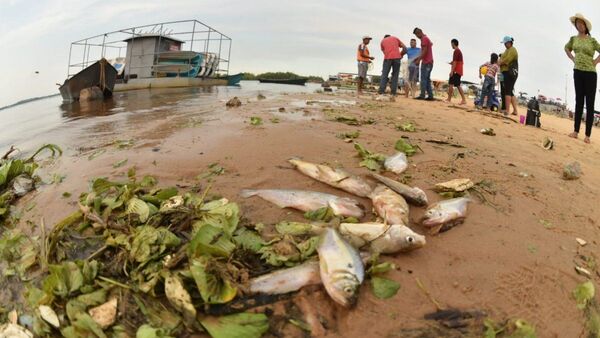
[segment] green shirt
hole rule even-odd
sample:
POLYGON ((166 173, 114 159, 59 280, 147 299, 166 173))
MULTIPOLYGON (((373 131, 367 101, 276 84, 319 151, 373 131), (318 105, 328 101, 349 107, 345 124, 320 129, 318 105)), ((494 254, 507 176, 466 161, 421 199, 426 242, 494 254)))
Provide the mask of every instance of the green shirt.
POLYGON ((501 66, 501 71, 503 72, 508 71, 509 68, 513 63, 518 62, 518 53, 515 47, 511 45, 511 47, 507 49, 503 52, 501 57, 500 60, 504 62, 501 66))
POLYGON ((600 45, 595 38, 589 36, 585 38, 581 38, 577 36, 572 36, 569 41, 565 46, 565 49, 575 52, 575 64, 574 68, 581 71, 596 72, 596 69, 594 63, 594 57, 595 51, 600 52, 600 45))

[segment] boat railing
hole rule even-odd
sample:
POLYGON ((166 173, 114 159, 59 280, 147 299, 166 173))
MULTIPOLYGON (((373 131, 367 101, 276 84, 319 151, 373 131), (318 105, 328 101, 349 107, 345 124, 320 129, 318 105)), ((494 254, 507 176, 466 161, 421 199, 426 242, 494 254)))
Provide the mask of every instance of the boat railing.
MULTIPOLYGON (((111 60, 120 57, 125 57, 128 51, 127 42, 150 35, 158 37, 158 46, 164 38, 181 42, 181 51, 192 51, 207 55, 215 55, 217 68, 213 70, 212 74, 225 76, 229 74, 232 41, 230 37, 197 20, 188 20, 172 21, 127 28, 101 34, 72 42, 70 46, 67 74, 67 79, 84 69, 93 63, 103 58, 111 60)), ((151 77, 159 77, 158 73, 151 70, 159 63, 159 56, 165 52, 160 50, 136 52, 132 49, 128 56, 133 59, 147 57, 152 55, 153 59, 152 63, 139 66, 126 62, 125 69, 126 74, 134 74, 143 70, 150 75, 137 78, 151 77)))

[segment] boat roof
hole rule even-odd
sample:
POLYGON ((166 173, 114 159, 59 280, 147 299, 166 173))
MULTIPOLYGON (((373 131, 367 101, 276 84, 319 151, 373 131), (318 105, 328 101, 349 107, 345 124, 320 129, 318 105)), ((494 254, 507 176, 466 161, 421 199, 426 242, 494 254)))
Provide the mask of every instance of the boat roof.
POLYGON ((126 42, 134 39, 149 38, 157 38, 159 37, 163 39, 167 39, 182 43, 185 43, 185 41, 169 36, 164 35, 155 33, 144 33, 140 34, 137 34, 122 41, 126 42))

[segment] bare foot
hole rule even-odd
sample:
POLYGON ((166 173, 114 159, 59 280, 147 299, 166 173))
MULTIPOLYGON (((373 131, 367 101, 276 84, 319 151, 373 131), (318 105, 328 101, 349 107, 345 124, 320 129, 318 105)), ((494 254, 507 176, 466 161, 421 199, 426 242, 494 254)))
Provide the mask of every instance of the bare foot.
POLYGON ((584 140, 585 143, 590 144, 590 138, 589 137, 585 137, 584 140))
POLYGON ((516 112, 512 112, 511 115, 517 116, 519 114, 516 112))
POLYGON ((567 135, 569 136, 569 137, 577 139, 578 137, 578 133, 574 132, 567 135))
POLYGON ((466 105, 467 102, 466 101, 462 101, 458 104, 461 105, 466 105))
POLYGON ((444 102, 449 103, 451 103, 451 100, 450 99, 446 99, 445 101, 444 99, 444 102))

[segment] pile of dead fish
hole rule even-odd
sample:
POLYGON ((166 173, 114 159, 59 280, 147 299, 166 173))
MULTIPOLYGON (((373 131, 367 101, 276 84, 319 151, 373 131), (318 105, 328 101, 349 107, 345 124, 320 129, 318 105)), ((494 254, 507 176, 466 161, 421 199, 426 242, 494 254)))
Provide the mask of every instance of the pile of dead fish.
MULTIPOLYGON (((409 226, 409 203, 421 207, 428 206, 428 200, 424 191, 419 188, 409 186, 379 174, 371 173, 371 177, 379 183, 373 188, 367 181, 340 168, 335 169, 325 165, 312 163, 295 158, 288 161, 300 172, 318 181, 360 197, 370 198, 377 220, 359 224, 358 219, 365 217, 364 207, 355 199, 314 191, 272 189, 242 190, 241 197, 257 196, 282 208, 293 208, 304 212, 309 216, 319 209, 321 215, 329 213, 342 218, 341 222, 314 223, 306 230, 322 236, 317 248, 320 268, 319 276, 331 298, 338 303, 345 306, 351 305, 356 298, 359 287, 364 279, 364 267, 359 254, 360 249, 366 251, 366 257, 370 254, 391 254, 415 250, 423 247, 426 242, 425 237, 412 230, 409 226)), ((447 230, 462 221, 466 215, 468 198, 461 197, 441 201, 428 208, 421 223, 432 234, 447 230)), ((303 270, 301 279, 288 279, 286 283, 294 283, 285 288, 286 292, 293 291, 317 281, 317 262, 294 268, 303 270)), ((402 173, 408 167, 407 158, 403 153, 398 153, 390 157, 381 159, 386 169, 397 174, 402 173)), ((437 185, 435 189, 441 192, 451 190, 455 192, 465 191, 473 186, 471 180, 455 180, 437 185)), ((286 280, 285 276, 297 276, 296 271, 280 271, 282 281, 286 280)), ((368 151, 360 149, 361 157, 372 156, 368 151)))

